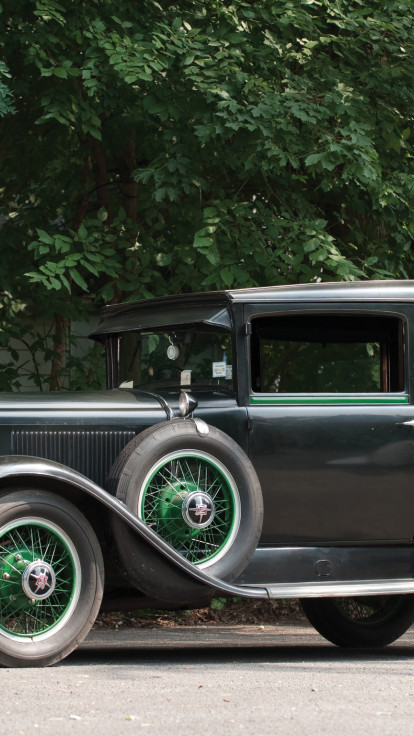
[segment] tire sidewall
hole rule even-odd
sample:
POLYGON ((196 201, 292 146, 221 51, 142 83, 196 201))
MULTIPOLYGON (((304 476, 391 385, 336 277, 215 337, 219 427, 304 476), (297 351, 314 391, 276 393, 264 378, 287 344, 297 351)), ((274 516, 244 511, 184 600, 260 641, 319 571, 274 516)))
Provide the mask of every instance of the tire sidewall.
POLYGON ((350 619, 341 609, 337 599, 333 598, 307 599, 302 600, 302 606, 309 621, 320 634, 337 646, 346 647, 382 647, 391 643, 404 634, 414 621, 414 595, 397 595, 388 597, 395 600, 395 607, 384 620, 363 623, 359 621, 350 619))
POLYGON ((0 509, 0 528, 24 518, 37 519, 43 523, 52 522, 68 536, 78 555, 81 579, 78 600, 68 620, 54 632, 52 628, 46 637, 33 638, 29 640, 9 638, 0 628, 0 664, 7 666, 42 666, 52 664, 66 657, 87 634, 98 613, 103 593, 103 563, 101 551, 93 530, 87 521, 77 509, 63 499, 47 492, 25 491, 15 492, 2 497, 0 509))
MULTIPOLYGON (((113 487, 115 475, 117 480, 116 496, 134 512, 139 515, 139 501, 145 479, 163 458, 171 454, 185 451, 206 453, 223 466, 237 489, 240 502, 240 514, 239 525, 232 544, 223 556, 210 562, 203 563, 202 568, 207 574, 229 581, 234 580, 247 565, 259 541, 262 526, 263 508, 260 485, 252 464, 240 447, 227 435, 216 428, 209 426, 209 435, 199 435, 195 423, 190 420, 176 420, 163 423, 142 433, 125 448, 110 474, 109 482, 113 487)), ((137 535, 125 534, 121 537, 118 524, 117 541, 118 553, 124 565, 128 568, 128 561, 131 557, 131 542, 137 547, 141 541, 137 535)), ((154 596, 156 583, 152 585, 148 577, 148 587, 154 596)), ((157 579, 157 571, 152 569, 151 574, 157 579)), ((189 579, 187 584, 190 590, 193 582, 189 579)), ((141 569, 140 576, 144 575, 141 569)), ((132 579, 134 574, 131 569, 132 579)))

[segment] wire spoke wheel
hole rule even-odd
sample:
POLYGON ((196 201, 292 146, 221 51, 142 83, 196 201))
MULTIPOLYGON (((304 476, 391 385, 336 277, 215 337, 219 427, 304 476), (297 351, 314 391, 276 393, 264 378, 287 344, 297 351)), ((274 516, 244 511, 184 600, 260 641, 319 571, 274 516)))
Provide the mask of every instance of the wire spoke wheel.
POLYGON ((24 518, 7 525, 0 530, 0 631, 11 637, 36 637, 43 636, 60 625, 64 624, 65 618, 69 617, 79 597, 81 575, 78 555, 72 543, 63 530, 53 523, 44 519, 24 518))
POLYGON ((374 626, 388 620, 401 606, 401 597, 397 596, 369 596, 367 597, 352 597, 338 598, 334 599, 335 605, 339 612, 348 620, 366 626, 374 626))
POLYGON ((240 501, 237 488, 232 477, 226 468, 214 458, 206 453, 181 451, 163 458, 150 472, 144 482, 138 502, 138 515, 161 536, 191 562, 201 567, 213 559, 219 559, 225 552, 237 533, 240 520, 240 501))
POLYGON ((61 660, 73 651, 88 633, 98 613, 103 594, 104 568, 101 549, 93 528, 82 512, 66 499, 42 489, 20 488, 2 493, 0 507, 0 665, 9 667, 48 666, 61 660))

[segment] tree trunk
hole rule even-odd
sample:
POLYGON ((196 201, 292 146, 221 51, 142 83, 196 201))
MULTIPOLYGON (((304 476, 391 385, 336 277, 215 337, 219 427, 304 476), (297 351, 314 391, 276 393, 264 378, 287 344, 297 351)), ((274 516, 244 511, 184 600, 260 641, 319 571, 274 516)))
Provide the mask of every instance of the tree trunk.
POLYGON ((61 390, 62 386, 63 370, 65 366, 65 361, 67 349, 67 340, 69 329, 69 320, 61 314, 54 314, 55 330, 55 342, 51 364, 51 376, 50 391, 57 391, 61 390))

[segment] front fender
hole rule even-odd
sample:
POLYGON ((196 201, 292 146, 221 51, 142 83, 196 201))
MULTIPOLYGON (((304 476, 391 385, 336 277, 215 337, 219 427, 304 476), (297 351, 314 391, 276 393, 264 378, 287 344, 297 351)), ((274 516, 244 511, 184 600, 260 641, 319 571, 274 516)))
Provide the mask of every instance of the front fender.
MULTIPOLYGON (((10 480, 35 478, 39 479, 43 478, 55 482, 60 486, 71 487, 84 494, 94 499, 113 512, 119 517, 161 554, 174 565, 194 579, 207 586, 228 595, 244 597, 265 598, 269 597, 267 589, 263 587, 233 585, 207 574, 185 559, 169 545, 140 519, 123 503, 91 480, 70 468, 53 461, 33 457, 21 456, 2 456, 0 460, 0 482, 3 486, 5 481, 10 480)), ((54 492, 59 493, 58 486, 54 492)))

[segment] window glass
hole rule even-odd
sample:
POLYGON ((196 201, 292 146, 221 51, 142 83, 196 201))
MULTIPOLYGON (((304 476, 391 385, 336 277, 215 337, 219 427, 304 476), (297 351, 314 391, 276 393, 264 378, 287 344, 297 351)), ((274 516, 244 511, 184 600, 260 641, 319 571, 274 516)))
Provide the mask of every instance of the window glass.
POLYGON ((181 330, 169 333, 161 332, 125 332, 120 338, 120 383, 122 387, 144 388, 150 390, 168 386, 175 387, 187 387, 220 385, 232 388, 233 384, 232 359, 232 337, 226 332, 219 332, 188 330, 181 330))
POLYGON ((270 393, 371 393, 403 390, 402 363, 402 324, 400 320, 390 317, 326 315, 291 315, 268 318, 261 318, 253 321, 252 345, 252 387, 255 392, 270 393))

